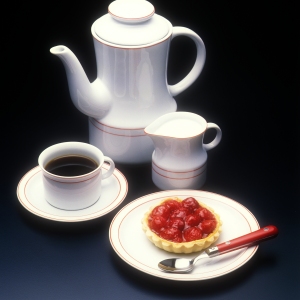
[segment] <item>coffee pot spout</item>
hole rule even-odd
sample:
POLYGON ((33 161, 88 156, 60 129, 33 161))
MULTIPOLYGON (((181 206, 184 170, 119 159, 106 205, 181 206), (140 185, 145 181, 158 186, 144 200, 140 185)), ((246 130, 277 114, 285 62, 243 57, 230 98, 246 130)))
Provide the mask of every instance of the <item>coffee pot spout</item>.
POLYGON ((112 104, 112 98, 108 90, 100 79, 98 77, 92 84, 87 77, 86 74, 77 58, 71 50, 65 46, 61 45, 50 48, 50 52, 59 57, 64 65, 67 76, 70 94, 72 100, 77 109, 88 116, 99 119, 103 118, 108 112, 112 104))

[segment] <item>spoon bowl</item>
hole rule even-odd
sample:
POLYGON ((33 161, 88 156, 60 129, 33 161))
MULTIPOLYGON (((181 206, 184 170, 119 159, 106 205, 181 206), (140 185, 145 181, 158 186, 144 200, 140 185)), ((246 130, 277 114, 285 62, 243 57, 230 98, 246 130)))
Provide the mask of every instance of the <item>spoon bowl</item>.
POLYGON ((201 254, 194 258, 190 260, 185 258, 172 258, 161 261, 158 265, 160 269, 167 272, 180 273, 187 273, 193 270, 194 267, 197 260, 202 258, 206 258, 207 254, 206 253, 202 251, 201 254))

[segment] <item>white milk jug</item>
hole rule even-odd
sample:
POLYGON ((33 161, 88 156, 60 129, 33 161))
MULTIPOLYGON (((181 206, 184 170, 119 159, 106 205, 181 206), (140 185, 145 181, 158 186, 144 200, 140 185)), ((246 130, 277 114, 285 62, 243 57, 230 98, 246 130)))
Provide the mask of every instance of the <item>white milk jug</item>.
POLYGON ((218 125, 211 123, 207 123, 205 119, 196 114, 187 112, 173 112, 160 117, 145 128, 145 133, 150 136, 154 143, 155 149, 152 155, 152 180, 156 186, 163 190, 174 189, 198 189, 204 184, 206 179, 207 151, 217 146, 221 140, 222 134, 221 130, 218 125), (203 144, 203 138, 206 131, 211 128, 215 129, 217 133, 213 141, 207 144, 203 144))

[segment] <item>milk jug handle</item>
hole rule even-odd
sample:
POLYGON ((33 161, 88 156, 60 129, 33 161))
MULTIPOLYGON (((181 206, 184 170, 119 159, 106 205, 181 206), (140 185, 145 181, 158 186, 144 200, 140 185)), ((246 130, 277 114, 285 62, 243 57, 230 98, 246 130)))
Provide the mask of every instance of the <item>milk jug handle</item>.
POLYGON ((183 27, 173 27, 173 30, 172 39, 177 36, 182 35, 189 37, 194 41, 197 49, 197 54, 195 63, 193 67, 186 77, 184 77, 181 81, 174 85, 169 85, 169 90, 172 96, 175 96, 182 92, 186 89, 197 79, 203 68, 205 62, 206 56, 206 50, 203 42, 201 38, 193 31, 187 28, 183 27))
POLYGON ((222 136, 222 132, 219 126, 213 123, 207 123, 207 129, 211 129, 212 128, 216 129, 217 132, 216 136, 213 141, 207 144, 203 144, 203 148, 207 151, 217 146, 221 140, 222 136))

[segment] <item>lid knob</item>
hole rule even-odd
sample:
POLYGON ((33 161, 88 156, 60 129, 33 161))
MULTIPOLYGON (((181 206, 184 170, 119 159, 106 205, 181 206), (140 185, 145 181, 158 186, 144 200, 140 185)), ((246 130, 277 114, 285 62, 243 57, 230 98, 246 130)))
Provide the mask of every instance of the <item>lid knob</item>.
POLYGON ((109 14, 115 19, 122 22, 129 23, 138 23, 143 22, 151 18, 155 12, 154 6, 150 2, 141 0, 120 0, 112 2, 109 6, 108 9, 109 14))

